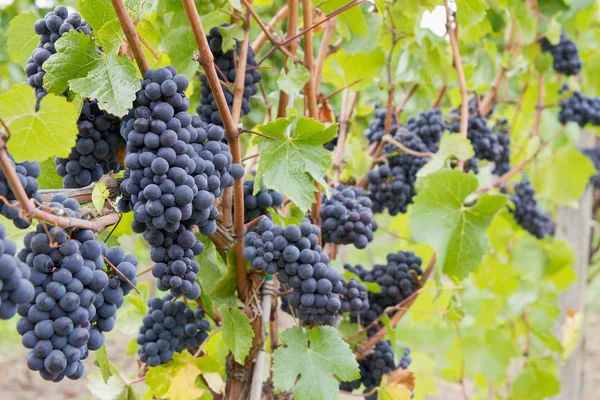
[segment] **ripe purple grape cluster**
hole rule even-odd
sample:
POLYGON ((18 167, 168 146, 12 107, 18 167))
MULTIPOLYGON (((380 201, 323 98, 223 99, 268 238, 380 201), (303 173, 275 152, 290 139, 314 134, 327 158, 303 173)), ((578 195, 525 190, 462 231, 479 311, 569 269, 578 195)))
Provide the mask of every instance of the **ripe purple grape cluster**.
POLYGON ((197 299, 201 293, 196 278, 199 267, 194 257, 203 251, 204 246, 192 231, 198 225, 201 234, 210 235, 216 231, 216 220, 219 214, 214 201, 240 174, 240 167, 232 167, 232 158, 227 145, 223 142, 224 134, 223 129, 216 125, 207 125, 192 117, 187 111, 190 102, 184 95, 189 83, 188 79, 170 66, 146 71, 132 111, 121 126, 121 133, 127 142, 126 171, 125 178, 121 185, 122 198, 119 202, 119 209, 123 211, 134 210, 134 220, 131 226, 135 233, 143 233, 146 240, 152 247, 151 258, 154 262, 153 274, 158 280, 158 287, 162 290, 169 290, 173 296, 185 295, 188 299, 197 299))
POLYGON ((406 125, 403 129, 418 136, 431 151, 437 147, 442 135, 447 128, 447 125, 444 120, 440 109, 436 108, 425 112, 420 113, 415 117, 408 118, 406 125))
MULTIPOLYGON (((39 223, 35 231, 27 234, 24 239, 25 248, 18 253, 19 259, 27 264, 30 270, 30 281, 35 289, 35 298, 29 303, 18 307, 18 313, 22 316, 17 325, 24 346, 31 350, 27 358, 27 365, 31 370, 38 371, 44 379, 57 382, 67 377, 71 379, 80 379, 84 372, 83 360, 88 357, 89 351, 98 349, 104 344, 104 333, 113 329, 117 310, 123 303, 123 295, 129 290, 121 277, 107 275, 103 253, 112 259, 123 274, 135 277, 135 266, 137 262, 134 257, 126 256, 116 258, 115 254, 120 254, 120 250, 107 249, 104 243, 96 241, 96 236, 92 231, 76 228, 65 229, 39 223)), ((53 213, 74 218, 82 218, 77 200, 67 198, 63 195, 56 195, 47 206, 53 213)))
MULTIPOLYGON (((99 180, 104 173, 117 172, 121 169, 116 157, 117 150, 123 146, 124 142, 119 134, 119 119, 99 109, 96 101, 84 101, 78 123, 78 134, 76 144, 67 158, 55 157, 56 173, 63 178, 63 188, 75 188, 87 186, 99 180)), ((57 53, 54 44, 64 33, 75 30, 88 34, 92 32, 86 21, 77 13, 68 14, 67 8, 63 6, 57 6, 54 11, 46 14, 45 18, 35 22, 34 27, 35 32, 40 36, 38 46, 33 52, 25 70, 30 85, 36 89, 38 101, 48 93, 43 87, 43 79, 45 75, 43 68, 44 63, 51 55, 57 53)), ((69 93, 67 88, 63 95, 69 93)))
POLYGON ((350 278, 347 282, 343 280, 343 288, 341 292, 342 304, 340 312, 348 313, 352 316, 357 316, 365 312, 369 309, 369 304, 367 288, 364 284, 358 282, 357 278, 350 278))
POLYGON ((553 67, 555 71, 568 76, 577 75, 581 70, 582 64, 576 44, 571 40, 562 32, 560 38, 558 45, 552 45, 545 37, 540 40, 542 51, 551 53, 553 60, 553 67))
POLYGON ((504 118, 497 121, 493 129, 498 142, 502 149, 498 157, 494 161, 494 168, 492 172, 497 175, 500 176, 504 174, 510 170, 511 141, 508 129, 508 120, 504 118))
POLYGON ((39 36, 38 46, 33 52, 27 63, 25 70, 28 80, 29 85, 36 89, 36 95, 39 100, 48 93, 43 87, 43 80, 45 73, 43 69, 43 64, 51 55, 56 53, 55 44, 58 39, 65 33, 71 30, 76 30, 90 35, 91 30, 86 21, 82 19, 80 15, 76 13, 68 14, 68 9, 64 6, 57 6, 53 11, 46 14, 44 18, 36 21, 33 26, 34 30, 39 36))
MULTIPOLYGON (((240 42, 236 40, 235 50, 223 51, 223 38, 218 26, 210 29, 207 39, 212 53, 219 77, 219 79, 227 83, 235 83, 236 77, 236 65, 240 50, 240 42)), ((244 88, 241 107, 241 115, 248 114, 251 110, 249 99, 258 92, 257 84, 261 79, 261 73, 256 69, 257 65, 252 47, 248 45, 248 50, 245 75, 244 80, 244 88)), ((217 104, 212 93, 206 76, 201 74, 201 91, 200 104, 197 108, 197 113, 204 122, 223 126, 223 122, 218 110, 217 104)), ((229 89, 223 86, 224 96, 231 111, 233 104, 233 95, 229 89)), ((229 25, 223 24, 224 28, 229 25)))
POLYGON ((281 282, 294 291, 290 295, 289 301, 296 317, 306 322, 320 324, 332 324, 341 307, 341 302, 339 296, 343 288, 343 281, 338 273, 329 264, 329 258, 321 252, 321 248, 318 243, 320 229, 305 219, 300 225, 277 226, 270 220, 265 218, 258 222, 257 229, 246 234, 244 240, 245 244, 244 255, 254 269, 272 274, 277 273, 281 282))
POLYGON ((6 237, 6 231, 4 226, 0 223, 0 320, 6 320, 11 318, 17 313, 17 306, 27 304, 34 298, 35 290, 29 279, 30 275, 30 271, 26 264, 16 257, 17 248, 15 243, 6 237))
POLYGON ((177 301, 172 295, 166 295, 162 298, 153 298, 148 303, 148 312, 144 317, 137 338, 139 356, 141 361, 147 363, 151 368, 168 362, 172 360, 173 353, 187 350, 196 351, 208 336, 207 332, 210 328, 210 324, 204 318, 204 313, 202 309, 198 308, 194 311, 182 301, 177 301))
MULTIPOLYGON (((582 151, 593 163, 597 171, 600 171, 600 146, 597 145, 593 147, 584 149, 582 151)), ((600 189, 600 173, 596 173, 595 175, 590 178, 590 182, 595 189, 600 189)))
MULTIPOLYGON (((10 156, 11 164, 15 171, 17 176, 23 187, 28 198, 37 200, 41 202, 41 196, 38 192, 38 184, 37 179, 41 172, 40 165, 36 162, 30 162, 26 161, 19 163, 15 163, 11 154, 10 156)), ((25 229, 31 225, 31 221, 21 218, 20 213, 20 207, 16 201, 15 195, 2 170, 0 170, 0 196, 3 196, 10 204, 1 201, 0 211, 3 216, 13 221, 14 225, 20 229, 25 229)))
MULTIPOLYGON (((380 141, 385 133, 385 122, 387 114, 387 108, 375 105, 374 118, 370 121, 367 129, 363 133, 364 137, 368 140, 369 144, 375 143, 380 141)), ((393 114, 392 119, 392 124, 390 134, 393 136, 395 136, 398 130, 396 117, 393 114)))
MULTIPOLYGON (((415 188, 416 174, 427 162, 427 158, 414 156, 409 154, 401 153, 388 159, 388 164, 380 163, 376 168, 368 173, 368 190, 373 207, 373 212, 380 213, 387 209, 391 215, 406 212, 409 204, 413 203, 413 198, 416 194, 415 188)), ((419 137, 409 132, 402 132, 394 138, 406 147, 414 151, 425 152, 430 151, 419 137)), ((388 143, 384 148, 383 155, 399 152, 399 149, 388 143)))
POLYGON ((322 221, 322 228, 323 242, 327 242, 342 245, 351 244, 360 249, 365 248, 369 242, 373 241, 373 231, 378 227, 373 219, 372 202, 368 197, 364 196, 362 190, 352 187, 340 186, 332 189, 330 198, 324 197, 320 214, 322 221))
POLYGON ((55 157, 56 173, 63 178, 63 188, 75 188, 87 186, 100 180, 103 174, 111 172, 120 172, 121 166, 117 159, 117 151, 124 146, 125 142, 119 133, 120 120, 98 108, 97 102, 83 102, 81 113, 78 122, 78 132, 76 144, 67 158, 55 157))
MULTIPOLYGON (((390 341, 382 341, 377 343, 372 354, 359 361, 360 374, 360 378, 354 381, 341 383, 340 388, 342 390, 350 392, 364 385, 364 393, 368 393, 380 385, 383 375, 391 372, 399 367, 405 369, 411 361, 409 357, 405 354, 399 366, 396 363, 393 349, 390 341)), ((377 399, 377 391, 366 397, 366 399, 373 400, 377 399)), ((407 349, 409 354, 411 351, 407 349)))
POLYGON ((579 91, 573 91, 569 98, 561 100, 560 103, 561 109, 558 117, 560 122, 563 124, 570 122, 576 122, 581 128, 587 125, 600 126, 600 98, 596 97, 590 97, 579 91))
POLYGON ((542 211, 538 206, 534 190, 529 180, 523 178, 515 187, 515 194, 509 198, 514 204, 515 207, 511 211, 517 222, 521 227, 539 239, 554 234, 554 224, 549 214, 542 211))
POLYGON ((261 189, 255 194, 253 194, 254 188, 254 180, 247 180, 243 182, 244 198, 244 204, 245 210, 244 214, 245 224, 262 215, 264 215, 271 219, 271 215, 268 209, 282 206, 284 199, 283 195, 271 189, 266 190, 264 183, 261 185, 261 189))

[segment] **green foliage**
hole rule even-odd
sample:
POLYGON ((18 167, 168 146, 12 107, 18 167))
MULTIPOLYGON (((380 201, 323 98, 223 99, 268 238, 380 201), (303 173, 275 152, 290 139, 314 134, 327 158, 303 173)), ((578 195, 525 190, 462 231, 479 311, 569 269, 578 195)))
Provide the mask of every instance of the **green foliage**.
POLYGON ((309 79, 310 73, 301 65, 296 65, 292 60, 288 59, 287 62, 287 73, 285 69, 281 69, 277 83, 279 88, 283 91, 291 95, 296 95, 304 86, 309 79))
POLYGON ((30 54, 36 47, 38 43, 39 37, 33 30, 32 28, 38 17, 32 10, 18 15, 10 21, 9 28, 7 34, 8 50, 11 60, 23 66, 25 65, 30 54))
POLYGON ((477 180, 473 174, 464 174, 456 170, 445 170, 431 174, 426 177, 416 198, 410 221, 411 234, 414 240, 429 244, 435 249, 437 258, 436 264, 449 276, 463 279, 477 267, 487 247, 488 240, 485 230, 495 215, 506 202, 506 197, 501 195, 485 194, 478 198, 473 206, 464 205, 468 196, 472 194, 477 187, 477 180))
POLYGON ((77 132, 76 122, 79 116, 79 110, 75 109, 64 97, 60 97, 50 94, 41 99, 39 110, 36 110, 36 98, 34 89, 24 84, 12 86, 10 90, 0 94, 0 116, 10 131, 10 139, 8 143, 9 150, 14 157, 16 161, 31 160, 42 161, 52 156, 66 157, 75 143, 77 132))
POLYGON ((297 400, 311 399, 318 400, 332 399, 339 391, 339 383, 337 379, 344 381, 349 381, 360 378, 358 365, 347 343, 341 340, 334 329, 330 327, 317 327, 308 329, 297 327, 292 327, 281 333, 280 338, 285 346, 278 349, 273 353, 274 362, 272 370, 276 393, 287 390, 293 390, 294 395, 297 400))
POLYGON ((220 308, 222 319, 223 340, 233 355, 237 362, 243 364, 252 345, 252 341, 254 334, 248 318, 243 311, 237 308, 231 308, 229 309, 225 306, 220 308))
POLYGON ((262 150, 254 186, 255 194, 259 189, 263 181, 267 187, 283 194, 290 198, 302 211, 308 210, 312 204, 316 188, 312 181, 315 181, 326 190, 327 186, 323 178, 324 174, 332 159, 331 153, 321 146, 330 140, 337 134, 337 124, 333 124, 327 127, 314 119, 292 116, 287 118, 280 118, 265 125, 261 125, 257 127, 260 132, 271 137, 275 140, 257 136, 254 140, 262 150))

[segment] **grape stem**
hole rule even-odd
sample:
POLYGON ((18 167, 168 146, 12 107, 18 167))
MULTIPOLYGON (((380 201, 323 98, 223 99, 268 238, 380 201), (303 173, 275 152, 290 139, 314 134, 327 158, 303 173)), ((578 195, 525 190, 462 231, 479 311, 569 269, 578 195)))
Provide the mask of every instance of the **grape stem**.
MULTIPOLYGON (((298 0, 288 0, 288 13, 286 37, 290 37, 298 30, 298 0)), ((286 117, 286 108, 288 105, 290 97, 285 91, 280 90, 278 106, 277 117, 286 117)), ((295 54, 297 49, 298 42, 297 40, 293 40, 286 46, 291 54, 295 54)), ((275 47, 272 47, 259 63, 260 65, 265 60, 268 55, 274 51, 275 47)), ((287 58, 284 58, 283 69, 287 72, 287 58)))
POLYGON ((534 124, 533 130, 531 136, 535 137, 539 136, 539 130, 541 122, 541 115, 544 108, 543 101, 544 103, 544 74, 540 73, 538 77, 537 105, 536 106, 534 124))
POLYGON ((436 99, 432 105, 432 109, 438 108, 440 105, 447 90, 448 87, 449 86, 445 85, 441 87, 439 91, 436 99))
POLYGON ((159 56, 156 52, 142 36, 138 33, 137 34, 138 38, 144 46, 145 46, 155 59, 159 60, 159 56))
MULTIPOLYGON (((448 0, 444 0, 446 11, 446 27, 449 36, 453 54, 454 64, 458 77, 461 96, 460 127, 460 134, 463 138, 467 138, 468 120, 469 116, 468 107, 468 91, 461 59, 458 34, 459 26, 454 14, 449 7, 448 0)), ((462 171, 464 166, 464 161, 458 159, 457 168, 462 171)))
MULTIPOLYGON (((396 312, 390 319, 390 325, 393 329, 400 320, 407 312, 418 296, 432 273, 436 263, 436 256, 434 253, 422 277, 419 281, 418 288, 413 294, 398 304, 399 309, 396 312)), ((359 360, 363 358, 372 352, 372 348, 385 337, 387 331, 386 327, 382 327, 362 345, 358 349, 355 353, 356 359, 359 360)))
MULTIPOLYGON (((285 18, 288 14, 288 8, 289 10, 287 3, 277 11, 277 12, 273 17, 268 24, 266 28, 270 32, 277 23, 285 18)), ((264 30, 257 37, 252 44, 252 47, 255 53, 258 53, 267 40, 267 35, 264 30)))
POLYGON ((44 202, 49 202, 55 196, 61 194, 77 200, 81 203, 85 203, 90 202, 94 187, 103 182, 109 192, 109 198, 116 198, 120 192, 120 185, 121 179, 117 179, 109 175, 104 175, 101 180, 83 188, 71 189, 59 189, 39 190, 40 193, 44 202))
POLYGON ((400 116, 405 107, 407 103, 414 94, 420 85, 417 83, 412 86, 410 91, 406 94, 401 103, 397 109, 395 114, 396 116, 396 121, 399 121, 400 116))
POLYGON ((256 225, 258 222, 267 217, 264 215, 262 215, 253 219, 247 223, 245 225, 246 230, 247 230, 256 225))
POLYGON ((140 294, 139 290, 136 287, 117 267, 105 256, 103 254, 102 257, 107 264, 121 277, 136 291, 136 293, 140 294))
POLYGON ((395 139, 390 135, 386 136, 382 136, 382 142, 388 142, 392 144, 400 149, 405 153, 416 157, 432 157, 434 154, 430 152, 420 152, 412 150, 409 148, 405 146, 400 142, 395 139))
POLYGON ((105 228, 118 222, 120 218, 116 213, 109 214, 93 220, 86 220, 56 215, 35 207, 34 200, 29 199, 21 183, 13 166, 8 152, 6 146, 7 137, 3 136, 0 140, 0 166, 21 208, 20 212, 24 218, 29 219, 33 218, 46 223, 64 228, 75 228, 91 230, 97 233, 105 229, 105 228))
MULTIPOLYGON (((315 87, 319 89, 321 81, 323 66, 326 59, 329 54, 328 49, 329 49, 329 45, 335 32, 337 22, 337 18, 332 18, 328 23, 324 31, 321 41, 315 65, 315 87)), ((330 97, 334 95, 340 91, 336 91, 326 98, 326 100, 330 97)), ((359 79, 359 80, 351 84, 352 85, 363 79, 359 79)), ((345 90, 343 88, 339 90, 345 90)))
POLYGON ((142 75, 150 68, 147 60, 144 54, 142 46, 134 25, 126 9, 122 0, 111 0, 112 5, 118 18, 130 48, 133 54, 139 69, 141 71, 142 75))
MULTIPOLYGON (((285 41, 281 42, 281 45, 286 45, 292 41, 297 39, 302 36, 328 21, 332 18, 353 7, 363 3, 368 0, 357 0, 343 6, 338 9, 333 11, 325 16, 322 20, 313 25, 312 24, 312 17, 311 20, 311 25, 306 28, 306 22, 305 25, 305 29, 304 29, 295 35, 287 38, 285 41)), ((306 7, 311 9, 313 7, 306 7)))
POLYGON ((264 134, 260 132, 248 129, 242 129, 242 133, 249 133, 255 135, 274 141, 278 141, 278 139, 268 135, 264 134))
MULTIPOLYGON (((218 310, 213 308, 211 311, 215 316, 216 317, 212 318, 215 323, 219 326, 221 325, 222 317, 218 310)), ((200 308, 206 312, 206 307, 201 297, 195 300, 195 301, 200 308)))
POLYGON ((240 0, 250 14, 257 22, 260 27, 267 38, 272 45, 279 50, 287 57, 292 59, 296 63, 302 62, 296 58, 284 45, 276 40, 272 34, 269 27, 264 22, 253 8, 248 0, 240 0))

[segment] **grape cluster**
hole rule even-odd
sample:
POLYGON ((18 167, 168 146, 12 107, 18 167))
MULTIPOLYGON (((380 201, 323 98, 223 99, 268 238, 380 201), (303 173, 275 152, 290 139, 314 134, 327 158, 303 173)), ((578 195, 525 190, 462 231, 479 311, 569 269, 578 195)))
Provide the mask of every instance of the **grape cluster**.
POLYGON ((577 75, 581 70, 582 64, 576 44, 565 36, 564 32, 561 33, 560 42, 556 45, 552 45, 545 37, 540 40, 542 51, 546 52, 550 52, 553 58, 553 67, 555 71, 568 76, 577 75))
POLYGON ((143 233, 146 240, 152 247, 151 258, 154 262, 153 274, 158 280, 158 289, 169 290, 173 296, 185 295, 188 299, 197 299, 201 290, 195 279, 199 266, 194 257, 202 252, 204 247, 193 232, 194 226, 198 226, 201 234, 210 235, 216 231, 216 219, 220 216, 214 203, 225 187, 231 186, 243 168, 231 166, 232 158, 227 145, 223 142, 224 134, 222 127, 214 125, 206 125, 186 112, 190 101, 184 96, 189 80, 170 66, 146 72, 133 109, 121 124, 121 134, 127 142, 126 171, 121 187, 122 198, 118 206, 121 211, 134 210, 132 229, 137 233, 143 233))
POLYGON ((196 351, 208 336, 209 324, 204 318, 204 313, 202 309, 198 308, 194 311, 182 301, 178 301, 170 295, 166 295, 162 298, 153 298, 148 303, 148 312, 144 317, 137 338, 139 356, 141 361, 147 363, 151 368, 171 361, 174 352, 181 352, 187 349, 191 351, 196 351))
MULTIPOLYGON (((237 57, 234 55, 239 55, 240 49, 240 42, 236 40, 235 53, 234 50, 223 51, 223 38, 218 26, 210 29, 207 39, 218 71, 219 79, 227 83, 235 83, 237 57)), ((258 92, 257 84, 261 79, 261 73, 256 69, 257 65, 252 47, 248 46, 246 69, 244 80, 244 88, 241 109, 241 115, 248 114, 251 110, 249 99, 258 92)), ((197 108, 197 113, 204 122, 223 126, 223 122, 218 110, 217 104, 212 93, 206 76, 201 74, 201 91, 200 104, 197 108)), ((229 89, 223 86, 224 96, 231 111, 233 104, 233 95, 229 89)), ((226 23, 220 26, 228 26, 226 23)))
MULTIPOLYGON (((383 212, 386 208, 391 215, 406 212, 409 204, 413 203, 413 198, 416 194, 415 188, 416 176, 417 172, 427 163, 427 158, 423 157, 417 157, 406 153, 402 153, 388 159, 388 164, 379 164, 377 168, 369 172, 368 177, 368 188, 369 196, 372 201, 373 208, 373 212, 378 213, 383 212)), ((429 151, 427 147, 418 136, 409 132, 402 132, 394 138, 406 147, 414 151, 425 152, 429 151)), ((383 155, 394 153, 400 151, 391 144, 387 144, 384 148, 383 155)))
MULTIPOLYGON (((368 393, 376 387, 380 385, 383 375, 391 372, 397 368, 394 355, 393 349, 389 341, 379 341, 376 345, 372 354, 359 361, 360 375, 360 379, 354 381, 341 383, 340 388, 342 390, 350 392, 364 385, 364 393, 368 393)), ((365 399, 373 400, 377 399, 377 391, 374 393, 365 399)))
MULTIPOLYGON (((594 147, 583 149, 583 153, 592 161, 597 171, 600 171, 600 146, 594 146, 594 147)), ((600 172, 590 178, 590 182, 595 189, 600 189, 600 172)))
POLYGON ((412 362, 412 358, 410 356, 411 351, 410 348, 406 348, 402 358, 399 363, 398 367, 404 369, 408 369, 408 368, 412 362))
POLYGON ((329 264, 329 258, 321 252, 321 248, 318 244, 319 228, 305 219, 300 225, 289 225, 285 227, 275 226, 271 220, 263 219, 257 224, 257 229, 246 234, 244 240, 245 244, 244 255, 254 269, 272 274, 278 272, 279 281, 294 291, 290 294, 289 302, 294 311, 295 316, 306 322, 320 324, 332 324, 341 307, 341 302, 339 296, 343 288, 343 282, 340 276, 329 264))
MULTIPOLYGON (((386 308, 398 304, 414 293, 418 285, 418 278, 422 273, 421 265, 422 260, 413 253, 400 251, 396 253, 387 254, 387 265, 375 265, 372 270, 368 270, 360 265, 352 266, 348 264, 344 265, 345 269, 355 274, 364 282, 371 282, 379 284, 381 288, 381 293, 368 292, 368 298, 369 308, 360 314, 360 323, 364 326, 369 326, 379 317, 383 314, 386 308)), ((378 326, 367 331, 369 336, 378 331, 378 326)), ((359 318, 352 318, 354 322, 359 318)))
POLYGON ((284 198, 283 195, 275 191, 266 189, 263 182, 261 185, 261 189, 254 195, 253 193, 254 189, 254 180, 247 180, 243 182, 244 200, 244 206, 245 210, 244 214, 245 224, 262 215, 266 215, 268 218, 272 218, 268 208, 275 207, 279 207, 283 205, 284 198))
POLYGON ((600 98, 589 97, 579 91, 574 91, 569 98, 561 100, 560 103, 561 109, 558 117, 560 122, 563 124, 570 122, 575 122, 582 127, 586 126, 588 124, 595 126, 600 126, 600 98))
POLYGON ((376 229, 376 224, 373 219, 372 204, 371 200, 363 195, 362 190, 352 187, 340 186, 332 189, 330 198, 324 197, 320 214, 322 221, 322 229, 323 241, 342 245, 347 244, 351 244, 360 249, 365 248, 369 242, 373 241, 373 230, 376 229))
POLYGON ((440 109, 437 108, 418 114, 418 116, 409 118, 404 129, 418 136, 429 149, 432 150, 437 147, 442 135, 447 128, 440 109))
POLYGON ((45 73, 43 69, 43 64, 51 55, 56 53, 55 44, 58 39, 65 33, 74 29, 89 35, 92 31, 86 21, 82 19, 80 15, 76 13, 69 14, 66 6, 57 6, 53 12, 47 13, 43 19, 37 20, 34 24, 34 31, 40 36, 37 48, 33 52, 27 63, 25 70, 29 85, 36 89, 36 94, 39 101, 47 92, 43 87, 43 80, 45 73))
MULTIPOLYGON (((369 144, 375 143, 380 141, 385 133, 385 122, 387 114, 387 108, 376 106, 374 112, 374 118, 370 121, 367 129, 363 133, 364 137, 368 140, 369 144)), ((398 130, 397 125, 397 120, 394 114, 392 117, 392 124, 390 134, 393 136, 395 136, 398 130)))
POLYGON ((343 281, 343 288, 341 292, 342 301, 341 312, 348 313, 353 316, 357 316, 365 312, 369 309, 369 304, 367 288, 364 284, 358 282, 356 278, 350 278, 348 282, 343 281))
POLYGON ((119 133, 120 120, 100 109, 95 101, 93 102, 84 102, 78 122, 78 132, 76 144, 67 158, 55 157, 56 173, 63 178, 63 187, 68 188, 84 187, 100 180, 103 174, 111 172, 119 172, 121 167, 117 159, 117 151, 124 146, 125 142, 119 133))
MULTIPOLYGON (((28 198, 32 198, 41 202, 41 196, 38 192, 38 184, 37 179, 41 172, 40 165, 36 162, 30 162, 26 161, 19 163, 15 163, 11 154, 10 156, 11 164, 15 171, 17 176, 23 187, 28 198)), ((20 207, 16 201, 15 195, 2 170, 0 170, 0 195, 10 202, 10 204, 1 201, 0 211, 3 216, 13 221, 14 225, 20 229, 24 229, 30 226, 31 222, 20 217, 20 207)))
MULTIPOLYGON (((507 121, 503 119, 498 121, 493 128, 488 125, 488 119, 477 116, 470 116, 468 121, 467 136, 471 142, 475 154, 475 158, 479 160, 486 160, 495 163, 494 173, 500 175, 510 169, 510 137, 508 133, 507 121)), ((448 125, 450 132, 458 133, 460 130, 460 123, 456 121, 448 125)))
POLYGON ((534 190, 529 180, 523 178, 515 187, 515 194, 510 197, 515 207, 511 211, 519 225, 538 239, 554 234, 554 224, 550 218, 549 214, 545 213, 537 206, 537 202, 534 190))
MULTIPOLYGON (((108 250, 105 244, 97 241, 93 231, 76 228, 68 230, 39 223, 35 231, 27 234, 24 239, 24 249, 19 252, 18 257, 29 266, 30 272, 29 278, 35 289, 35 296, 31 303, 17 307, 21 317, 17 325, 24 346, 31 350, 27 359, 27 365, 31 370, 38 371, 44 379, 58 382, 64 378, 78 379, 83 375, 84 367, 81 361, 88 357, 89 350, 98 350, 104 343, 104 333, 113 329, 117 309, 124 302, 121 278, 111 278, 105 271, 104 252, 109 256, 116 250, 108 250)), ((79 202, 57 194, 47 206, 54 214, 75 218, 81 218, 79 202)), ((121 262, 117 267, 123 268, 123 274, 130 274, 121 262)), ((127 257, 132 263, 137 264, 133 257, 127 257)))
POLYGON ((496 137, 498 142, 502 149, 498 157, 494 161, 495 165, 494 166, 493 173, 500 176, 504 174, 510 170, 511 139, 508 130, 508 120, 504 118, 498 121, 497 121, 494 127, 494 134, 496 137))
POLYGON ((0 223, 0 320, 4 320, 12 318, 17 313, 17 306, 29 303, 33 298, 35 293, 35 289, 29 280, 30 275, 30 271, 26 264, 15 256, 17 248, 15 243, 6 237, 5 227, 0 223))

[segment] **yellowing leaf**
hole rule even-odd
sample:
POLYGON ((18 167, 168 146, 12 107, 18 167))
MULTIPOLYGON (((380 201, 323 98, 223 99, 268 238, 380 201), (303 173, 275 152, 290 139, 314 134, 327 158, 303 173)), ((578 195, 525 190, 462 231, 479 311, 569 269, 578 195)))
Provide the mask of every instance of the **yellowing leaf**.
POLYGON ((110 193, 107 189, 105 182, 99 182, 94 186, 92 194, 92 202, 97 212, 101 214, 104 207, 104 204, 107 198, 109 197, 110 193))
POLYGON ((12 135, 7 146, 17 162, 25 160, 42 161, 53 156, 67 157, 75 143, 78 131, 76 122, 79 116, 79 110, 75 108, 65 98, 49 94, 40 101, 40 109, 36 111, 36 98, 34 89, 25 84, 14 85, 7 91, 0 95, 0 116, 8 127, 12 135))
POLYGON ((561 358, 564 364, 568 360, 578 344, 581 331, 582 321, 582 314, 578 311, 567 311, 566 318, 564 324, 560 327, 562 338, 563 351, 561 355, 561 358))

